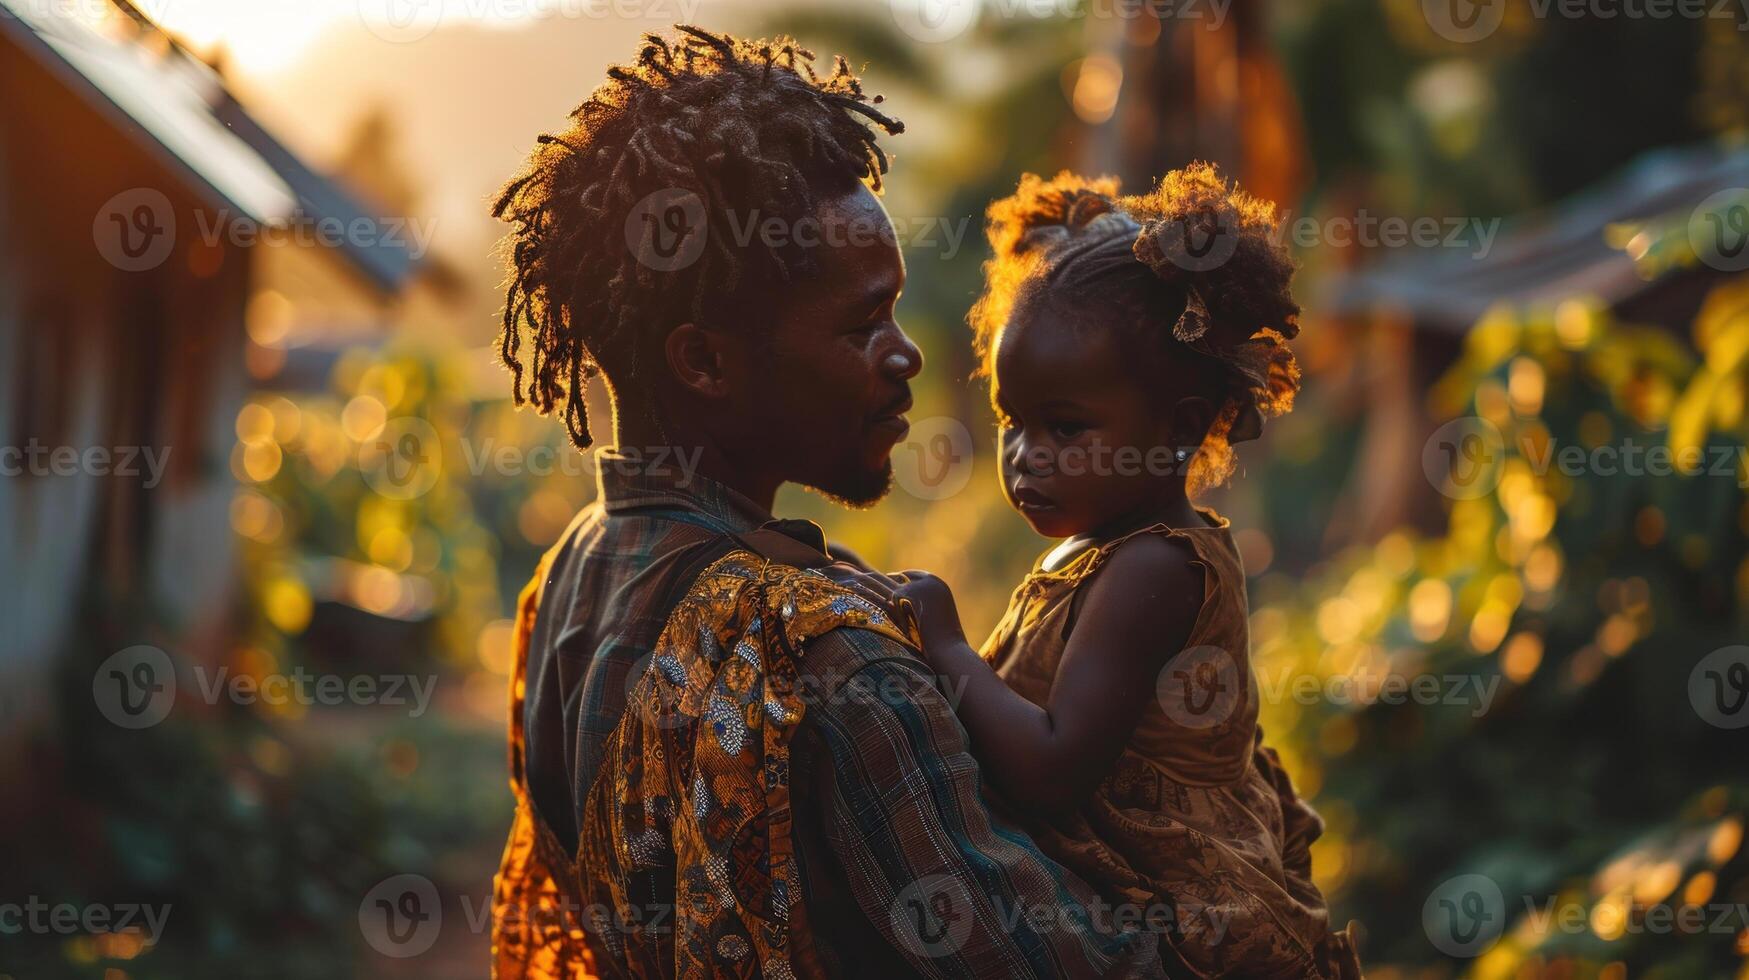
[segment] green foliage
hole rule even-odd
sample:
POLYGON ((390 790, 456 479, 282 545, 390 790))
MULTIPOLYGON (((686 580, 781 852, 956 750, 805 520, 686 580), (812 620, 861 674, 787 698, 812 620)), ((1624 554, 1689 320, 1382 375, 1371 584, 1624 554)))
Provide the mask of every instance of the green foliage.
MULTIPOLYGON (((1498 310, 1470 332, 1463 356, 1429 396, 1437 410, 1499 436, 1478 489, 1451 501, 1445 532, 1423 537, 1404 532, 1336 557, 1298 583, 1266 575, 1254 607, 1254 642, 1264 689, 1296 675, 1317 678, 1319 690, 1373 690, 1385 676, 1438 678, 1438 699, 1392 704, 1381 698, 1276 701, 1265 706, 1265 731, 1294 748, 1319 805, 1336 818, 1314 857, 1344 910, 1366 923, 1374 963, 1460 963, 1429 948, 1422 907, 1441 882, 1460 874, 1485 874, 1500 884, 1510 925, 1505 938, 1467 969, 1476 977, 1535 975, 1559 961, 1589 977, 1609 962, 1625 963, 1631 976, 1716 977, 1740 961, 1735 929, 1659 932, 1648 918, 1696 904, 1727 913, 1749 893, 1749 866, 1739 848, 1749 784, 1740 766, 1749 732, 1710 725, 1691 696, 1690 678, 1704 657, 1749 635, 1749 476, 1743 465, 1742 372, 1713 379, 1666 333, 1622 324, 1576 300, 1545 310, 1498 310), (1700 382, 1726 391, 1699 439, 1708 466, 1688 476, 1647 462, 1650 450, 1672 451, 1671 410, 1700 382), (1552 902, 1581 914, 1574 929, 1537 928, 1537 911, 1552 902), (1481 685, 1499 685, 1490 701, 1474 696, 1481 685)), ((1747 323, 1743 283, 1719 287, 1695 328, 1701 337, 1723 336, 1747 323)), ((1266 485, 1303 486, 1292 464, 1270 463, 1253 475, 1266 485)))

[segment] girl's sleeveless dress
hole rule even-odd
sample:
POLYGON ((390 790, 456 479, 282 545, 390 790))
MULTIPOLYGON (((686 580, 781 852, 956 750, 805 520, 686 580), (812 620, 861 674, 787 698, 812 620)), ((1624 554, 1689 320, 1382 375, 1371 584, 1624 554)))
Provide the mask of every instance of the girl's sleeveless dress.
POLYGON ((1275 753, 1262 745, 1256 687, 1249 663, 1247 598, 1243 570, 1225 519, 1205 510, 1203 527, 1174 529, 1160 523, 1082 552, 1054 571, 1036 567, 1016 588, 1006 614, 981 650, 1013 690, 1044 707, 1077 610, 1074 596, 1116 549, 1139 534, 1161 534, 1190 547, 1205 575, 1203 603, 1185 650, 1172 658, 1116 766, 1081 810, 1057 823, 1027 826, 1046 852, 1087 880, 1110 901, 1146 910, 1166 900, 1174 904, 1178 951, 1186 963, 1206 976, 1357 979, 1361 974, 1350 931, 1331 934, 1325 900, 1311 881, 1308 846, 1322 831, 1322 820, 1297 796, 1275 753))

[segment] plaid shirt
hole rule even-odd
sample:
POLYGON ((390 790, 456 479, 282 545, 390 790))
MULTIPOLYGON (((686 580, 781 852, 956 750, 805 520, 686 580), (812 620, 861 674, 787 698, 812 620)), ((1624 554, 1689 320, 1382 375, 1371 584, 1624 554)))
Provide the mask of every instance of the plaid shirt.
MULTIPOLYGON (((989 811, 964 730, 916 654, 881 633, 838 627, 806 645, 804 669, 816 682, 790 754, 798 856, 816 951, 832 976, 963 976, 1018 977, 1161 975, 1159 935, 1144 924, 1120 931, 1098 910, 1089 887, 1040 852, 1029 837, 989 811)), ((673 556, 722 534, 748 532, 773 521, 769 512, 721 483, 605 450, 598 454, 598 499, 580 514, 553 552, 529 646, 524 704, 524 773, 535 811, 560 842, 578 841, 577 813, 604 763, 602 746, 621 719, 629 685, 672 603, 673 556)), ((789 520, 782 529, 827 549, 817 525, 789 520)))

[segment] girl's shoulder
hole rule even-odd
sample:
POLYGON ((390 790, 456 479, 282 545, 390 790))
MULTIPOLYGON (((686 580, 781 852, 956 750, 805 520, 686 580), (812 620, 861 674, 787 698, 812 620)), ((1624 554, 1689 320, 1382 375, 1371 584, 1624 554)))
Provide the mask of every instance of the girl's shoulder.
MULTIPOLYGON (((1169 619, 1186 613, 1199 619, 1204 605, 1218 593, 1232 591, 1243 605, 1244 572, 1228 521, 1213 511, 1199 508, 1203 526, 1182 528, 1156 523, 1113 539, 1077 559, 1073 574, 1073 607, 1083 606, 1095 591, 1104 594, 1108 600, 1160 605, 1169 619)), ((1218 605, 1231 605, 1225 598, 1218 605)))
POLYGON ((1217 546, 1230 540, 1230 522, 1211 509, 1198 507, 1197 512, 1202 519, 1200 524, 1181 528, 1162 523, 1151 524, 1103 542, 1074 538, 1063 541, 1042 553, 1033 561, 1028 577, 1063 577, 1082 578, 1105 561, 1121 547, 1135 540, 1150 538, 1181 541, 1193 551, 1201 552, 1192 542, 1202 538, 1217 546))
POLYGON ((1097 589, 1140 600, 1155 597, 1163 588, 1169 591, 1202 580, 1202 559, 1191 538, 1163 525, 1158 525, 1136 531, 1102 545, 1086 564, 1078 585, 1082 590, 1097 589))
POLYGON ((1137 571, 1145 571, 1154 566, 1161 570, 1171 570, 1186 562, 1207 564, 1212 554, 1233 551, 1229 521, 1211 509, 1198 507, 1201 524, 1183 527, 1159 523, 1140 528, 1100 544, 1089 557, 1083 574, 1088 575, 1121 553, 1129 555, 1124 561, 1137 571))

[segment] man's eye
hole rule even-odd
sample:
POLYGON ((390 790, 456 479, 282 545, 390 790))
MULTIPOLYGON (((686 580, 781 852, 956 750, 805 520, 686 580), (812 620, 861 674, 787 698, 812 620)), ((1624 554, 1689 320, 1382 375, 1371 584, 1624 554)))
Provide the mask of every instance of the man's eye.
POLYGON ((1052 433, 1060 439, 1074 439, 1087 430, 1087 426, 1081 423, 1067 422, 1058 422, 1051 426, 1052 433))

